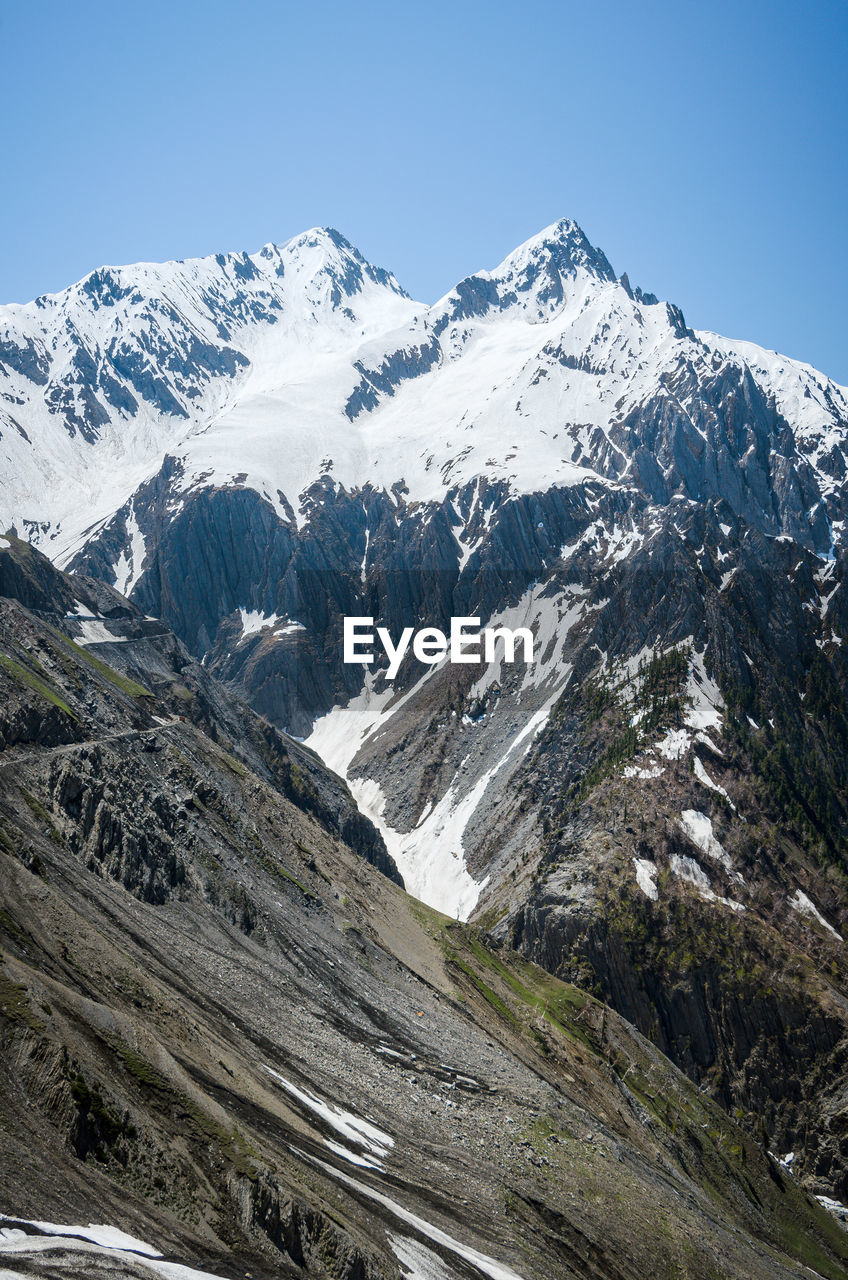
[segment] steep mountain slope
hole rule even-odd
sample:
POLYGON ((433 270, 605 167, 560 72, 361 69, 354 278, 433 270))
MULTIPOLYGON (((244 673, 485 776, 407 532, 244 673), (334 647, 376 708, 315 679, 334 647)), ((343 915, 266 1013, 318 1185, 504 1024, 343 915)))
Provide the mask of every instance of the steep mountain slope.
POLYGON ((419 306, 334 232, 316 231, 259 254, 97 273, 63 295, 4 311, 3 511, 56 559, 128 592, 144 612, 171 625, 202 668, 223 678, 276 726, 305 737, 346 780, 413 892, 452 916, 470 917, 547 968, 595 989, 774 1149, 796 1152, 792 1167, 818 1191, 848 1195, 844 1078, 846 1015, 848 673, 843 656, 848 393, 811 368, 750 345, 690 330, 679 310, 631 287, 573 223, 561 221, 517 250, 494 270, 470 276, 432 307, 419 306), (370 669, 342 662, 343 616, 370 615, 397 637, 405 626, 448 626, 453 615, 533 629, 538 649, 534 665, 423 666, 410 656, 391 685, 380 657, 370 669), (55 494, 48 483, 58 457, 75 483, 55 494))
POLYGON ((510 952, 491 953, 476 933, 418 904, 343 841, 323 788, 332 785, 316 761, 310 779, 293 768, 294 743, 272 736, 196 667, 160 623, 155 631, 109 588, 55 572, 33 549, 12 539, 1 551, 0 644, 4 746, 0 760, 0 1123, 2 1127, 0 1259, 8 1275, 180 1277, 207 1276, 325 1276, 380 1280, 419 1276, 450 1280, 661 1275, 775 1277, 845 1274, 848 1237, 783 1170, 618 1016, 510 952))

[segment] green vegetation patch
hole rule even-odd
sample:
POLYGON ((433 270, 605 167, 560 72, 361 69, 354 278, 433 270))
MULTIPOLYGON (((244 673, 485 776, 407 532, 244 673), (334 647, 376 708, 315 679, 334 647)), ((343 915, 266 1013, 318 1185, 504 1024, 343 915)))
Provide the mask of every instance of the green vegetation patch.
POLYGON ((262 857, 262 864, 264 869, 275 878, 284 880, 298 888, 304 896, 317 901, 317 895, 278 863, 271 855, 266 853, 262 857))
POLYGON ((141 1054, 123 1041, 118 1041, 113 1047, 127 1069, 141 1086, 167 1097, 168 1111, 172 1118, 179 1118, 180 1111, 202 1146, 214 1145, 237 1172, 252 1178, 256 1177, 255 1162, 260 1158, 239 1131, 215 1119, 206 1113, 201 1106, 174 1086, 171 1081, 141 1054))
POLYGON ((4 1018, 9 1022, 25 1026, 34 1031, 43 1031, 46 1024, 33 1013, 27 988, 20 984, 14 983, 0 973, 0 1018, 4 1018))
POLYGON ((79 645, 70 638, 54 628, 50 627, 52 634, 76 656, 97 672, 102 677, 129 697, 134 698, 153 698, 154 696, 148 689, 131 679, 117 672, 105 662, 92 654, 85 648, 79 645))
MULTIPOLYGON (((490 983, 492 979, 499 980, 524 1011, 542 1019, 572 1043, 581 1043, 591 1049, 595 1047, 577 1018, 591 998, 587 993, 550 975, 513 953, 503 956, 489 949, 475 931, 466 926, 450 924, 437 935, 447 961, 461 970, 495 1010, 513 1024, 524 1025, 527 1020, 519 1017, 508 996, 500 996, 490 983), (490 981, 484 980, 483 973, 490 977, 490 981)), ((537 1030, 528 1028, 543 1053, 550 1051, 547 1044, 537 1030)))
POLYGON ((0 654, 0 664, 10 677, 23 686, 36 693, 68 715, 72 720, 79 720, 67 703, 42 680, 25 666, 4 654, 0 654))

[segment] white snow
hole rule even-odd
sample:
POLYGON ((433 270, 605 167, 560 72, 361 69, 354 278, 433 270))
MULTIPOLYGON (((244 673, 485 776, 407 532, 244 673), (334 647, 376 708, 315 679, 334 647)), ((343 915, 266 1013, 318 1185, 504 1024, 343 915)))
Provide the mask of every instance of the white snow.
POLYGON ((128 596, 141 575, 146 552, 146 542, 137 522, 134 501, 131 505, 126 523, 129 540, 129 548, 123 550, 115 567, 115 577, 114 586, 121 595, 128 596))
MULTIPOLYGON (((480 776, 471 789, 462 794, 463 780, 458 773, 442 796, 422 817, 411 833, 398 832, 384 821, 386 800, 378 781, 348 776, 348 784, 360 808, 378 827, 404 879, 408 892, 443 913, 464 921, 471 914, 489 877, 476 882, 465 867, 463 836, 491 781, 510 762, 516 763, 532 745, 533 739, 546 723, 555 695, 531 717, 510 742, 499 758, 480 776)), ((315 745, 311 736, 308 745, 315 745)))
POLYGON ((677 877, 693 885, 704 900, 717 903, 726 906, 735 912, 745 912, 744 905, 731 899, 718 895, 712 890, 709 876, 695 859, 672 854, 670 860, 671 871, 677 877))
POLYGON ((103 621, 97 620, 80 620, 78 624, 81 632, 77 642, 83 645, 99 643, 126 643, 129 638, 115 635, 111 632, 103 621))
POLYGON ((692 842, 710 858, 724 867, 727 873, 735 879, 744 884, 743 876, 733 870, 732 862, 729 855, 714 835, 711 818, 699 811, 688 808, 681 813, 681 827, 692 842))
POLYGON ((408 1210, 383 1193, 345 1174, 315 1157, 291 1148, 298 1155, 321 1168, 328 1174, 381 1205, 399 1219, 411 1226, 421 1234, 468 1262, 493 1280, 523 1280, 520 1276, 508 1266, 473 1248, 463 1244, 448 1233, 408 1210))
MULTIPOLYGON (((309 1110, 320 1117, 348 1141, 367 1150, 379 1160, 387 1156, 394 1145, 394 1139, 372 1123, 331 1103, 325 1101, 316 1095, 295 1085, 270 1066, 265 1065, 265 1070, 290 1094, 298 1100, 309 1110)), ((339 1149, 336 1143, 331 1148, 349 1159, 351 1154, 339 1149)), ((379 1167, 372 1163, 370 1167, 379 1167)))
POLYGON ((801 889, 796 889, 794 896, 789 901, 789 906, 799 913, 815 920, 838 940, 843 941, 842 937, 837 931, 824 917, 809 897, 801 889))
MULTIPOLYGON (((9 368, 0 377, 12 409, 0 408, 0 528, 32 518, 49 526, 35 535, 61 564, 156 474, 167 452, 182 469, 181 488, 234 483, 255 489, 282 518, 309 519, 299 500, 309 484, 328 472, 348 489, 406 481, 410 500, 442 499, 451 488, 482 476, 505 482, 513 492, 531 492, 590 479, 616 488, 623 460, 608 431, 612 415, 620 419, 650 396, 665 394, 683 359, 712 376, 716 360, 735 370, 746 367, 791 423, 823 494, 835 483, 817 461, 843 442, 841 424, 848 416, 847 392, 804 364, 711 333, 679 338, 665 307, 640 304, 617 281, 605 279, 579 260, 562 278, 562 293, 545 297, 552 244, 575 233, 564 221, 544 230, 481 276, 513 303, 455 321, 456 289, 430 307, 405 297, 392 277, 377 277, 333 234, 317 228, 253 254, 108 268, 108 282, 118 290, 111 306, 97 305, 95 276, 32 304, 0 307, 0 334, 50 353, 50 379, 43 389, 9 368), (145 351, 166 343, 179 353, 197 339, 245 358, 230 377, 163 366, 161 379, 176 408, 162 410, 117 373, 118 382, 138 401, 135 409, 117 409, 99 393, 107 419, 91 438, 70 433, 48 394, 69 373, 80 345, 113 377, 103 355, 117 342, 145 351), (352 392, 395 353, 433 351, 430 369, 376 394, 376 404, 351 418, 345 409, 352 392), (351 271, 361 279, 339 298, 338 281, 351 271), (12 412, 25 426, 28 438, 5 427, 12 412)), ((130 592, 141 572, 145 551, 133 506, 129 507, 129 545, 114 568, 118 588, 130 592)), ((606 557, 611 564, 634 550, 640 536, 632 528, 618 527, 606 532, 606 557)), ((462 561, 474 551, 461 526, 456 534, 462 561)))
POLYGON ((658 897, 658 890, 655 880, 658 870, 657 866, 649 860, 638 858, 634 856, 632 860, 635 868, 638 886, 649 899, 656 901, 658 897))
POLYGON ((38 1220, 16 1219, 9 1219, 8 1215, 0 1215, 0 1224, 5 1220, 23 1221, 49 1235, 74 1236, 108 1248, 127 1250, 158 1258, 162 1256, 161 1252, 142 1241, 117 1228, 108 1225, 91 1223, 86 1226, 76 1225, 61 1225, 38 1220))
POLYGON ((404 1280, 456 1280, 456 1273, 447 1267, 440 1257, 417 1240, 397 1234, 387 1233, 389 1244, 402 1266, 402 1273, 404 1280))
MULTIPOLYGON (((49 1254, 52 1250, 71 1249, 78 1253, 92 1256, 92 1267, 98 1267, 99 1261, 109 1259, 111 1263, 136 1268, 140 1267, 165 1280, 222 1280, 221 1277, 177 1263, 166 1261, 158 1250, 118 1229, 110 1226, 91 1224, 87 1227, 71 1226, 35 1221, 27 1223, 47 1233, 46 1235, 31 1235, 18 1228, 2 1227, 2 1221, 25 1221, 21 1219, 9 1219, 7 1215, 0 1215, 0 1259, 17 1257, 26 1258, 34 1254, 49 1254)), ((0 1275, 18 1276, 17 1271, 6 1272, 0 1269, 0 1275)))
POLYGON ((692 884, 702 893, 711 893, 711 883, 708 875, 694 858, 672 854, 670 861, 672 873, 676 876, 692 884))
POLYGON ((687 681, 686 696, 692 700, 684 717, 686 724, 695 730, 721 729, 723 721, 724 700, 717 685, 706 672, 704 661, 704 653, 693 652, 687 681))
POLYGON ((656 746, 661 755, 669 760, 679 760, 685 755, 691 743, 691 735, 684 729, 668 730, 664 737, 656 746))
POLYGON ((623 777, 634 777, 644 780, 653 780, 663 775, 665 771, 661 766, 644 767, 640 766, 629 765, 624 767, 623 772, 623 777))
POLYGON ((243 637, 257 633, 264 629, 275 627, 280 620, 279 616, 275 614, 265 615, 256 610, 250 610, 240 607, 239 613, 243 637))
POLYGON ((381 1172, 385 1169, 381 1162, 370 1159, 358 1153, 352 1151, 341 1144, 329 1139, 324 1139, 324 1145, 330 1150, 353 1165, 381 1172))
POLYGON ((696 754, 693 762, 695 775, 703 785, 728 799, 731 807, 735 809, 735 806, 729 797, 727 792, 722 786, 711 779, 699 757, 696 754))
POLYGON ((831 1197, 824 1195, 816 1194, 815 1199, 829 1212, 838 1219, 844 1222, 848 1221, 848 1206, 841 1202, 831 1197))
POLYGON ((360 809, 379 829, 403 877, 408 893, 456 919, 468 919, 487 880, 476 881, 466 869, 463 836, 492 779, 508 766, 517 764, 531 747, 534 739, 544 726, 565 681, 556 682, 542 706, 534 711, 487 770, 469 787, 460 769, 440 799, 425 809, 416 827, 411 832, 399 832, 384 819, 387 799, 378 781, 349 774, 350 767, 364 742, 374 737, 390 715, 397 715, 443 665, 435 664, 405 693, 397 698, 390 688, 377 694, 369 672, 364 690, 344 708, 337 706, 316 722, 307 742, 335 772, 344 777, 360 809))

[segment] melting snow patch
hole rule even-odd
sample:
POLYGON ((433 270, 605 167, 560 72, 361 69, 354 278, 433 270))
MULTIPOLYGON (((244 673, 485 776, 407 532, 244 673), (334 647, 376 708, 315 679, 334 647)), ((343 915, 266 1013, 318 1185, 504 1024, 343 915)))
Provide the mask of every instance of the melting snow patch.
POLYGON ((711 820, 708 816, 699 811, 688 809, 681 813, 681 827, 692 842, 714 861, 720 863, 729 875, 743 884, 744 878, 738 873, 733 871, 731 859, 729 855, 714 835, 711 820))
POLYGON ((735 912, 742 912, 746 909, 742 904, 730 899, 716 895, 710 886, 710 881, 708 876, 695 859, 672 854, 670 860, 672 873, 679 878, 692 884, 704 900, 719 903, 729 908, 735 912))
POLYGON ((102 621, 94 620, 81 620, 78 624, 82 633, 78 642, 83 645, 99 643, 127 643, 129 638, 113 635, 102 621))
POLYGON ((669 760, 680 760, 691 744, 691 735, 684 729, 668 731, 663 739, 657 744, 657 748, 662 756, 669 760))
POLYGON ((696 755, 694 759, 694 772, 699 781, 705 786, 723 796, 728 800, 735 811, 735 806, 730 799, 726 790, 721 786, 713 781, 709 776, 699 757, 696 755))
POLYGON ((658 890, 655 880, 658 869, 656 865, 649 860, 633 857, 632 861, 635 867, 637 883, 646 896, 655 902, 658 898, 658 890))
MULTIPOLYGON (((265 1070, 309 1110, 320 1117, 347 1140, 364 1148, 379 1158, 387 1156, 394 1145, 394 1139, 369 1122, 296 1086, 266 1064, 265 1070)), ((328 1146, 349 1158, 352 1153, 339 1152, 337 1145, 327 1142, 328 1146)))
POLYGON ((840 941, 843 941, 842 936, 827 921, 815 906, 809 897, 798 888, 794 896, 789 902, 790 907, 801 914, 814 919, 840 941))
POLYGON ((9 548, 12 544, 4 537, 0 536, 0 548, 9 548))
MULTIPOLYGON (((0 1223, 7 1221, 23 1222, 50 1236, 76 1237, 104 1247, 134 1252, 157 1258, 162 1256, 161 1252, 121 1230, 108 1225, 91 1223, 86 1226, 54 1224, 42 1221, 10 1218, 6 1215, 0 1215, 0 1223)), ((8 1228, 3 1230, 4 1238, 12 1234, 8 1228)), ((15 1236, 27 1238, 23 1232, 16 1232, 15 1236)))
POLYGON ((263 615, 257 610, 250 610, 240 607, 239 612, 243 638, 269 628, 275 627, 283 618, 275 614, 263 615))
POLYGON ((624 767, 623 774, 624 777, 635 777, 644 780, 655 779, 663 775, 665 771, 662 766, 644 767, 629 765, 624 767))
POLYGON ((347 1175, 316 1158, 292 1148, 296 1154, 321 1168, 333 1177, 374 1201, 380 1204, 400 1220, 406 1223, 428 1238, 468 1262, 493 1280, 523 1280, 518 1274, 507 1266, 469 1246, 464 1245, 446 1232, 409 1211, 389 1197, 347 1175))
POLYGON ((388 1233, 389 1244, 402 1266, 404 1280, 454 1280, 456 1273, 448 1269, 440 1257, 421 1243, 408 1237, 388 1233))
POLYGON ((341 1144, 328 1139, 324 1139, 324 1146, 350 1163, 359 1167, 368 1168, 379 1172, 384 1170, 384 1166, 378 1161, 372 1160, 348 1149, 341 1144))
POLYGON ((126 531, 129 538, 129 548, 124 548, 119 559, 115 565, 115 589, 123 596, 128 596, 141 575, 142 567, 146 554, 146 542, 136 519, 134 506, 131 506, 126 523, 126 531))
POLYGON ((684 718, 687 724, 694 729, 706 730, 712 727, 718 729, 723 725, 721 712, 724 708, 723 698, 717 685, 706 673, 703 653, 695 652, 692 657, 686 692, 691 701, 684 718))
MULTIPOLYGON (((140 1267, 165 1280, 223 1280, 219 1276, 184 1265, 164 1260, 160 1252, 115 1227, 91 1224, 87 1227, 70 1226, 8 1218, 0 1214, 0 1259, 19 1257, 29 1262, 33 1254, 48 1254, 53 1250, 72 1250, 76 1253, 90 1256, 92 1267, 100 1271, 107 1261, 109 1274, 135 1274, 140 1267), (16 1227, 2 1227, 4 1221, 22 1222, 46 1234, 32 1235, 16 1227)), ((18 1277, 21 1273, 0 1268, 0 1276, 18 1277)))
POLYGON ((395 1059, 406 1060, 407 1055, 403 1054, 384 1045, 378 1045, 374 1051, 379 1055, 393 1058, 395 1059))
POLYGON ((671 870, 674 875, 694 885, 700 892, 712 894, 709 877, 695 859, 671 854, 671 870))
POLYGON ((815 1198, 827 1211, 843 1222, 848 1222, 848 1206, 832 1198, 825 1195, 816 1195, 815 1198))
MULTIPOLYGON (((435 805, 424 813, 412 832, 399 833, 384 820, 386 798, 377 780, 347 777, 348 785, 360 808, 377 826, 404 879, 408 892, 444 913, 463 920, 470 915, 488 878, 477 882, 466 869, 463 840, 464 834, 492 779, 508 764, 516 765, 532 747, 535 737, 547 721, 552 706, 560 690, 559 685, 548 699, 517 733, 488 770, 463 795, 461 767, 448 789, 435 805)), ((379 718, 379 711, 363 723, 357 740, 358 717, 346 718, 342 711, 333 722, 335 710, 321 720, 308 742, 334 768, 345 776, 346 765, 379 718), (347 739, 347 762, 330 737, 331 730, 347 739)), ((411 690, 391 706, 391 712, 396 712, 410 695, 411 690)), ((391 699, 390 694, 372 696, 372 703, 379 706, 378 699, 391 699)))

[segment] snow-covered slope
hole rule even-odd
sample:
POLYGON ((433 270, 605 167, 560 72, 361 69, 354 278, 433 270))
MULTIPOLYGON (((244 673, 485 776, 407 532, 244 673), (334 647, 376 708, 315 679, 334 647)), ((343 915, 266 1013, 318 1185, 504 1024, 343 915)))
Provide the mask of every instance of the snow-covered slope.
POLYGON ((755 347, 688 330, 678 309, 632 289, 574 224, 564 219, 528 241, 493 270, 471 275, 432 307, 412 303, 389 273, 371 266, 335 231, 311 230, 282 246, 177 263, 101 269, 63 293, 0 309, 0 526, 14 525, 63 561, 158 470, 166 453, 178 460, 181 492, 200 485, 246 485, 266 497, 281 517, 302 520, 301 495, 323 473, 346 488, 406 486, 408 500, 435 501, 478 476, 503 481, 514 494, 601 478, 606 485, 635 485, 666 501, 674 493, 697 498, 724 467, 741 506, 775 478, 800 492, 790 512, 768 513, 773 532, 827 545, 826 513, 840 535, 842 510, 812 512, 823 497, 834 501, 844 471, 848 393, 811 368, 755 347), (752 397, 748 439, 728 440, 727 403, 741 394, 752 397), (762 413, 778 415, 763 436, 762 413), (643 429, 660 421, 661 440, 643 429))
MULTIPOLYGON (((291 487, 292 441, 285 400, 304 384, 331 398, 332 369, 347 362, 359 344, 407 319, 416 309, 390 274, 372 267, 335 231, 307 231, 281 247, 268 244, 255 255, 231 254, 181 262, 100 269, 63 293, 0 309, 0 426, 3 466, 0 475, 0 525, 15 523, 56 556, 73 544, 84 530, 113 513, 160 464, 165 452, 204 453, 193 440, 229 410, 277 394, 277 426, 264 437, 236 416, 227 450, 231 460, 247 445, 276 502, 276 486, 291 487)), ((222 469, 227 478, 245 468, 231 465, 222 469)))

